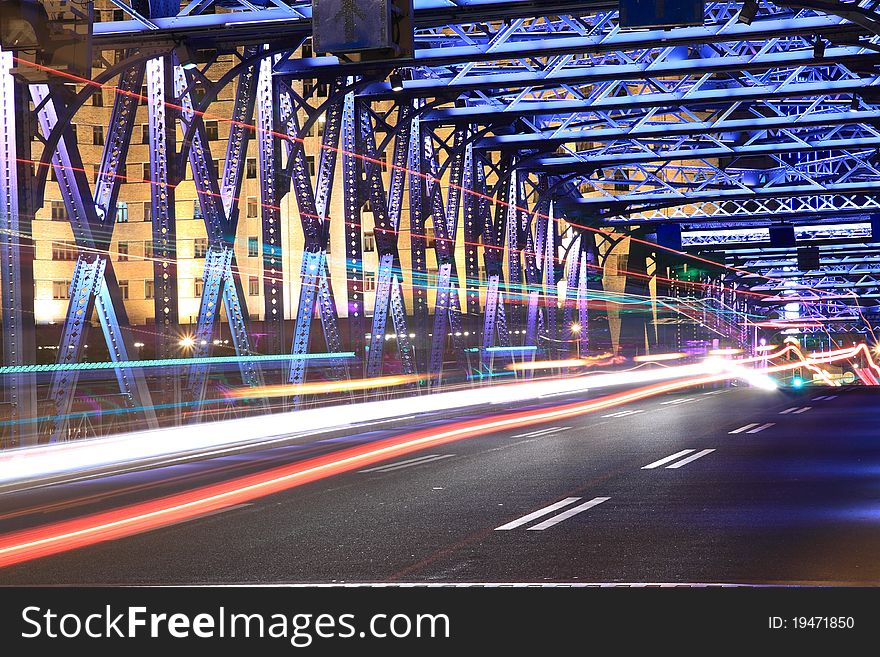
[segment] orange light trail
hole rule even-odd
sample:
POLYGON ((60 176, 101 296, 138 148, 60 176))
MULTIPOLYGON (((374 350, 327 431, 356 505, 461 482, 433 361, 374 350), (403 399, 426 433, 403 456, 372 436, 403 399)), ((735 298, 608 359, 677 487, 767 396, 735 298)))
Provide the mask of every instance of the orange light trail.
POLYGON ((663 354, 637 355, 633 357, 633 362, 661 362, 681 359, 687 357, 689 354, 681 353, 665 353, 663 354))
POLYGON ((312 394, 323 394, 339 392, 358 391, 398 386, 417 382, 425 378, 418 375, 396 375, 347 381, 315 382, 299 384, 279 385, 239 388, 228 392, 224 395, 229 398, 265 398, 312 394))

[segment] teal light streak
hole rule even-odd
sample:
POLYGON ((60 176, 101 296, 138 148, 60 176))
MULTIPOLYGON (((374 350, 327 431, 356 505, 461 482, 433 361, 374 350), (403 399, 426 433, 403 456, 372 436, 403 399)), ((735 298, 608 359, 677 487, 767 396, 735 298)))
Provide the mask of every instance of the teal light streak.
POLYGON ((203 364, 207 365, 234 364, 245 362, 254 362, 308 360, 328 358, 351 358, 355 356, 354 352, 339 352, 337 353, 325 353, 294 355, 262 355, 161 359, 156 359, 132 361, 79 363, 69 364, 56 364, 9 366, 0 367, 0 374, 31 373, 67 371, 107 370, 164 367, 182 365, 189 366, 203 364))

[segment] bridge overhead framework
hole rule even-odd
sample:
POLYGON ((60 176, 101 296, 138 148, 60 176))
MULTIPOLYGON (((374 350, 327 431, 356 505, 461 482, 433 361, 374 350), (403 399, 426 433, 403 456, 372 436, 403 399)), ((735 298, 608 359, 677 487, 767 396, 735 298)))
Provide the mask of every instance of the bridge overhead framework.
MULTIPOLYGON (((0 55, 0 269, 2 281, 4 445, 61 440, 115 430, 91 426, 96 415, 145 428, 180 421, 180 409, 195 415, 272 411, 260 396, 244 402, 229 390, 401 374, 414 391, 428 391, 445 381, 478 383, 511 374, 510 362, 639 354, 709 345, 751 349, 781 333, 828 346, 872 334, 880 316, 880 198, 880 34, 873 2, 706 2, 702 25, 634 30, 620 26, 616 1, 414 0, 414 50, 404 56, 350 57, 314 52, 311 2, 224 0, 97 2, 71 21, 88 27, 88 69, 48 65, 44 54, 5 40, 0 55)), ((290 392, 276 409, 311 403, 306 393, 290 392)), ((5 0, 0 7, 7 17, 23 3, 5 0)))

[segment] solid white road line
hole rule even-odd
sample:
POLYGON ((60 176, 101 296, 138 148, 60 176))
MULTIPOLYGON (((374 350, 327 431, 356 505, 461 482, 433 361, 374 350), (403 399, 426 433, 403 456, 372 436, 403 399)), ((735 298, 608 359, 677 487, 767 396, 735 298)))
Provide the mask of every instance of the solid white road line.
POLYGON ((791 407, 779 412, 779 414, 788 414, 797 409, 799 407, 791 407))
POLYGON ((720 394, 724 392, 726 392, 726 390, 717 390, 713 391, 702 393, 702 394, 706 396, 720 394))
POLYGON ((571 517, 598 505, 610 499, 609 497, 597 497, 589 501, 567 510, 540 523, 526 529, 530 531, 534 530, 541 531, 553 526, 571 517))
POLYGON ((685 449, 676 453, 654 462, 642 467, 641 469, 654 469, 688 454, 695 451, 693 449, 685 449))
POLYGON ((771 423, 767 423, 745 432, 751 434, 755 434, 760 432, 777 424, 772 422, 771 423))
POLYGON ((696 398, 692 397, 684 398, 670 400, 661 402, 660 401, 661 405, 677 404, 681 404, 696 401, 696 398))
POLYGON ((727 433, 732 434, 737 434, 757 426, 759 424, 757 423, 750 423, 727 433))
POLYGON ((416 465, 453 456, 453 454, 440 455, 436 454, 432 454, 384 465, 358 471, 359 473, 382 472, 393 470, 416 465))
POLYGON ((793 414, 801 414, 808 411, 813 407, 810 406, 806 406, 794 412, 793 414))
POLYGON ((496 528, 495 531, 503 531, 510 530, 525 524, 535 519, 551 513, 559 509, 569 505, 581 499, 580 497, 568 497, 562 500, 512 521, 496 528))
POLYGON ((835 399, 839 396, 837 395, 830 395, 825 397, 825 400, 828 401, 835 399))
POLYGON ((714 449, 705 449, 698 452, 682 460, 665 467, 668 469, 676 469, 681 467, 704 456, 716 450, 714 449))

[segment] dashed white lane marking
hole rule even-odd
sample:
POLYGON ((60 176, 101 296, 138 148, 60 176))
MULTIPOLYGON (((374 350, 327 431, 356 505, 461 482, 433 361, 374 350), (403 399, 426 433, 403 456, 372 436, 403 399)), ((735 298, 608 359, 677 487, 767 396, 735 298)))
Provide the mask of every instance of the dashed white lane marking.
POLYGON ((781 413, 778 414, 788 414, 800 407, 791 407, 779 412, 781 413))
POLYGON ((514 529, 542 516, 547 515, 559 509, 569 505, 581 499, 580 497, 567 497, 562 500, 512 521, 496 528, 495 531, 504 531, 514 529))
POLYGON ((759 423, 752 423, 745 425, 729 432, 729 434, 738 434, 752 428, 757 426, 759 423))
POLYGON ((703 393, 702 394, 706 396, 720 394, 726 391, 724 390, 714 390, 716 391, 711 391, 703 393))
POLYGON ((839 396, 837 395, 827 395, 829 396, 825 396, 825 401, 829 401, 837 398, 839 396))
POLYGON ((685 449, 678 452, 642 467, 642 469, 652 469, 657 468, 663 465, 695 451, 694 449, 685 449))
POLYGON ((771 423, 767 423, 745 432, 751 434, 755 434, 760 432, 777 424, 772 422, 771 423))
POLYGON ((825 395, 821 396, 820 396, 813 398, 813 401, 817 401, 826 400, 827 398, 827 396, 823 396, 825 395))
POLYGON ((619 412, 601 416, 604 418, 618 418, 641 413, 644 412, 644 409, 639 409, 635 410, 617 411, 619 412))
POLYGON ((542 531, 559 523, 580 513, 598 505, 610 499, 609 497, 597 497, 589 501, 567 510, 531 527, 526 529, 530 531, 535 530, 542 531))
POLYGON ((667 469, 676 469, 681 467, 687 464, 711 453, 715 451, 713 447, 712 449, 704 449, 681 460, 666 466, 667 469))
POLYGON ((672 404, 677 405, 692 402, 698 400, 694 397, 688 397, 686 398, 676 399, 660 402, 662 406, 663 405, 668 405, 672 404))
POLYGON ((806 406, 802 408, 801 408, 793 413, 794 414, 801 414, 808 411, 813 407, 810 406, 806 406))
POLYGON ((550 427, 548 428, 542 429, 535 431, 514 435, 513 438, 532 437, 536 437, 548 435, 556 433, 570 429, 572 427, 550 427))
POLYGON ((415 458, 375 467, 358 471, 360 473, 383 472, 387 472, 434 461, 440 460, 454 456, 454 454, 446 454, 444 455, 433 454, 415 458))

